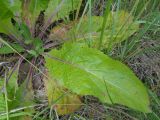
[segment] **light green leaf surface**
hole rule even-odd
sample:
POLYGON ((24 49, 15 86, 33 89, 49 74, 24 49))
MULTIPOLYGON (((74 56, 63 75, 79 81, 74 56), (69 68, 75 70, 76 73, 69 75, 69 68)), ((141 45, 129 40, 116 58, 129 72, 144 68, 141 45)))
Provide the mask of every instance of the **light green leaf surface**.
POLYGON ((116 103, 124 105, 143 112, 150 112, 148 95, 146 89, 142 83, 128 67, 120 62, 112 59, 108 57, 108 56, 97 50, 83 46, 79 44, 70 44, 70 43, 64 45, 61 50, 52 50, 49 54, 50 57, 45 57, 46 59, 46 66, 50 75, 51 78, 56 78, 52 80, 54 80, 63 86, 75 93, 82 95, 92 95, 97 97, 102 101, 100 102, 109 103, 116 103))

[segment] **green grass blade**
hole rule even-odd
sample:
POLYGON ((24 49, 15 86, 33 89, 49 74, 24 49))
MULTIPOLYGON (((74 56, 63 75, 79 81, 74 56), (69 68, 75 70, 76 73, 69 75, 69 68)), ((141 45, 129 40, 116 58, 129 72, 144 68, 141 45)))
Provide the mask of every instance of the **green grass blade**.
POLYGON ((101 33, 100 37, 99 44, 98 48, 100 49, 102 45, 102 41, 104 36, 104 34, 106 23, 110 10, 111 4, 112 4, 112 0, 108 0, 106 7, 105 14, 104 12, 104 17, 102 27, 101 33))

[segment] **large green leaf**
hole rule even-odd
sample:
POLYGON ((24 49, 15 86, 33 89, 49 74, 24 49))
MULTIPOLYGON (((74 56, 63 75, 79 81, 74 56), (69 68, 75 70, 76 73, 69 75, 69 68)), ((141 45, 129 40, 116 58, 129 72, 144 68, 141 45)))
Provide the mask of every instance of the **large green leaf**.
POLYGON ((46 18, 46 20, 50 18, 53 14, 53 13, 57 12, 56 14, 56 18, 54 15, 54 19, 53 17, 52 21, 57 20, 57 19, 67 17, 65 16, 69 15, 70 11, 72 11, 76 9, 77 9, 78 6, 81 2, 81 0, 64 0, 64 2, 61 1, 63 0, 50 0, 48 7, 46 10, 45 14, 46 18))
POLYGON ((57 82, 75 93, 82 95, 92 95, 97 97, 103 102, 110 103, 118 103, 132 108, 143 112, 150 112, 148 95, 144 86, 141 82, 129 68, 125 65, 118 61, 114 60, 110 58, 106 55, 99 51, 95 49, 86 47, 86 46, 78 44, 74 44, 68 43, 63 46, 61 50, 52 50, 49 54, 50 57, 45 57, 46 59, 46 66, 48 69, 50 77, 55 79, 58 80, 55 82, 57 82))

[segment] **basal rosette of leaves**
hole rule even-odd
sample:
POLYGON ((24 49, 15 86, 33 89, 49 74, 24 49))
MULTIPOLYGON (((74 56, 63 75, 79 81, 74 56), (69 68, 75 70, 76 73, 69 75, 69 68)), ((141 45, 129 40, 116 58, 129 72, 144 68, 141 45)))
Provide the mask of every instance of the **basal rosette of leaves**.
MULTIPOLYGON (((0 17, 0 33, 3 33, 8 35, 13 39, 15 43, 8 43, 11 45, 10 47, 6 46, 0 48, 0 54, 5 54, 14 53, 13 49, 14 49, 18 52, 27 52, 32 55, 34 56, 38 56, 38 55, 43 53, 44 51, 42 40, 41 40, 44 34, 46 34, 47 33, 43 33, 49 26, 53 22, 61 18, 61 19, 66 17, 69 15, 70 11, 75 10, 80 3, 82 3, 78 0, 73 1, 71 0, 62 0, 64 1, 58 0, 15 0, 9 1, 11 0, 6 0, 4 1, 0 1, 0 7, 1 5, 0 12, 1 10, 0 17), (40 14, 40 12, 44 12, 45 10, 45 13, 44 20, 41 20, 44 24, 39 26, 40 32, 37 36, 35 33, 37 28, 36 27, 36 23, 38 18, 40 14)), ((2 44, 4 41, 1 40, 2 44)))
MULTIPOLYGON (((0 0, 0 32, 10 38, 0 38, 0 42, 4 45, 0 47, 0 55, 9 55, 13 53, 17 53, 21 55, 17 60, 19 65, 23 63, 22 60, 29 62, 31 71, 28 72, 26 79, 29 79, 30 82, 26 81, 19 86, 18 84, 19 66, 14 72, 7 85, 7 92, 10 100, 7 99, 9 110, 19 107, 23 107, 27 105, 32 105, 34 100, 34 92, 32 82, 33 82, 32 69, 38 69, 44 76, 43 82, 44 82, 45 93, 47 97, 49 107, 56 110, 59 115, 68 114, 75 111, 82 105, 81 96, 88 95, 92 95, 98 98, 102 103, 117 104, 121 104, 142 112, 150 112, 148 95, 145 87, 128 67, 120 62, 112 59, 97 49, 98 43, 100 36, 103 19, 103 17, 97 16, 92 16, 91 24, 94 29, 88 30, 87 26, 88 22, 88 18, 85 16, 76 20, 69 21, 67 30, 66 24, 62 19, 68 20, 70 12, 76 10, 81 3, 81 0, 7 0, 0 0), (36 60, 44 56, 45 66, 47 70, 45 74, 37 68, 36 60), (60 38, 58 48, 54 47, 45 48, 47 40, 56 41, 55 37, 60 38), (62 21, 62 24, 58 27, 53 28, 50 32, 49 37, 45 36, 49 27, 58 20, 62 21), (87 34, 91 34, 92 42, 90 49, 83 41, 90 39, 87 34), (41 20, 42 24, 37 21, 42 13, 43 16, 41 20), (63 42, 64 44, 61 49, 59 47, 63 42), (65 40, 74 41, 65 43, 65 40), (28 101, 24 102, 23 99, 30 100, 28 103, 28 101), (29 83, 29 89, 25 86, 29 83), (61 29, 65 30, 61 33, 61 29), (74 30, 75 31, 74 38, 73 35, 74 30), (49 50, 51 52, 44 53, 49 50), (25 58, 21 57, 24 55, 25 58), (24 97, 24 92, 26 93, 24 97)), ((133 20, 133 16, 123 10, 118 12, 110 12, 106 22, 105 33, 102 46, 105 48, 110 47, 125 40, 132 35, 138 30, 138 25, 133 20)), ((0 104, 7 102, 4 98, 4 93, 0 95, 0 104)), ((0 89, 5 85, 0 84, 0 89)), ((27 112, 35 112, 29 109, 27 112)), ((5 108, 1 110, 6 111, 6 105, 5 108)))

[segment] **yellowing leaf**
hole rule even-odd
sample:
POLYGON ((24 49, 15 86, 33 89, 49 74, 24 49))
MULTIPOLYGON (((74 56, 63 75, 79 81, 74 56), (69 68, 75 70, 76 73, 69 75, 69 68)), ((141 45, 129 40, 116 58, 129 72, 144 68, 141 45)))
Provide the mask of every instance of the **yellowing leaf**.
MULTIPOLYGON (((83 16, 85 17, 81 20, 72 22, 68 24, 69 28, 68 26, 69 29, 65 29, 67 25, 61 24, 60 27, 57 28, 52 30, 50 37, 52 39, 54 39, 56 35, 61 36, 59 35, 60 33, 62 36, 58 38, 60 39, 75 40, 75 39, 80 42, 83 42, 89 39, 91 34, 92 41, 91 42, 93 47, 97 47, 99 42, 101 31, 103 21, 103 17, 101 16, 92 16, 91 19, 91 29, 89 29, 89 24, 88 22, 89 20, 87 16, 83 16), (57 33, 59 32, 59 34, 57 33)), ((106 25, 104 33, 104 37, 102 42, 103 44, 101 45, 105 48, 114 46, 114 45, 123 41, 127 39, 136 32, 139 28, 139 24, 134 21, 132 16, 128 13, 124 11, 120 11, 116 12, 110 12, 108 18, 106 22, 106 25)))
POLYGON ((82 104, 79 96, 75 94, 71 93, 66 89, 63 87, 61 87, 57 84, 59 83, 56 83, 55 79, 50 78, 48 79, 44 79, 45 86, 48 99, 49 103, 50 106, 57 111, 59 115, 63 115, 71 113, 76 111, 81 105, 82 104))
POLYGON ((58 26, 53 29, 52 30, 50 36, 49 34, 49 39, 53 41, 55 40, 64 41, 66 40, 64 39, 68 39, 67 34, 69 30, 73 27, 73 22, 72 22, 68 24, 62 24, 58 26))

